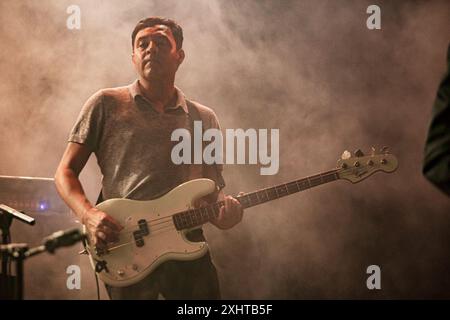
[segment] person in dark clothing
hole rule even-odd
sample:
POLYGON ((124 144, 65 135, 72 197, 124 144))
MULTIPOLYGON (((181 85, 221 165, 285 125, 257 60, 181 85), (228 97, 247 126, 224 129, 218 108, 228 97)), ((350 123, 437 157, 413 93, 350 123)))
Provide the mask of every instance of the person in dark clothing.
POLYGON ((425 153, 423 165, 423 173, 426 178, 438 188, 450 197, 450 44, 447 53, 447 71, 439 86, 432 112, 432 117, 425 146, 425 153))

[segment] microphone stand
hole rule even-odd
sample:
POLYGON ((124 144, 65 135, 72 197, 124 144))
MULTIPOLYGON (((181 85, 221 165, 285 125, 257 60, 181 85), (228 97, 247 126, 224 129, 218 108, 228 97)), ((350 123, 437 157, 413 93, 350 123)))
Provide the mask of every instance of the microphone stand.
POLYGON ((32 256, 45 252, 54 253, 56 249, 61 247, 70 246, 85 239, 86 235, 76 228, 64 231, 59 231, 44 239, 44 241, 42 245, 29 249, 27 244, 16 244, 0 245, 0 252, 5 256, 9 256, 16 261, 16 267, 17 285, 14 294, 14 298, 18 300, 23 300, 24 283, 23 278, 24 273, 23 270, 24 260, 32 256))
POLYGON ((28 249, 28 245, 24 243, 12 243, 14 244, 2 245, 0 246, 0 250, 3 256, 9 256, 15 261, 16 269, 16 285, 11 288, 11 284, 5 282, 6 294, 10 293, 11 297, 5 297, 19 300, 23 300, 24 275, 23 270, 23 264, 25 257, 25 255, 28 249))
MULTIPOLYGON (((35 219, 29 216, 24 213, 7 206, 1 203, 0 208, 0 228, 2 236, 1 244, 6 246, 10 244, 10 227, 14 218, 15 219, 30 225, 35 225, 35 219)), ((10 283, 13 278, 8 275, 8 265, 9 255, 6 250, 2 250, 1 259, 2 261, 1 266, 0 287, 4 290, 0 290, 0 293, 4 291, 7 298, 9 290, 3 289, 4 288, 10 288, 10 283)))

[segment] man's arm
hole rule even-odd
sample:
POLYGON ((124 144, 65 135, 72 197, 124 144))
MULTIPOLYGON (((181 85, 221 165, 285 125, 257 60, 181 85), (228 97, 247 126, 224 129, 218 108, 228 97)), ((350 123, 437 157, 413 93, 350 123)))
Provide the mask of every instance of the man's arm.
POLYGON ((105 213, 95 208, 87 198, 80 182, 79 175, 86 164, 92 151, 86 146, 81 144, 69 142, 58 167, 55 174, 55 181, 57 190, 62 198, 86 227, 94 245, 104 246, 109 242, 113 242, 117 240, 118 236, 118 232, 122 228, 119 223, 105 213))
POLYGON ((55 175, 55 181, 57 190, 62 198, 72 210, 79 219, 83 222, 83 216, 87 211, 93 207, 93 206, 87 198, 85 194, 79 179, 79 175, 90 157, 91 152, 89 148, 84 145, 69 142, 57 169, 55 175))

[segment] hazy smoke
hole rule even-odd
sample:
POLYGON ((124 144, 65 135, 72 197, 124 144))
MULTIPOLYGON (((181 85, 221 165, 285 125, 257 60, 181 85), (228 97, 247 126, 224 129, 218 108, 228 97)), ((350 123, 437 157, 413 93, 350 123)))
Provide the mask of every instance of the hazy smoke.
MULTIPOLYGON (((220 276, 224 298, 449 298, 450 200, 425 181, 421 174, 422 151, 437 86, 445 68, 445 57, 449 39, 450 3, 446 1, 376 1, 381 8, 382 30, 371 31, 366 28, 366 9, 373 1, 215 1, 211 0, 163 1, 31 1, 0 1, 0 94, 1 100, 0 175, 43 176, 52 177, 65 147, 68 133, 86 99, 98 89, 129 84, 135 76, 131 61, 131 32, 136 22, 145 16, 160 15, 175 18, 184 28, 186 59, 178 73, 177 84, 189 97, 213 108, 218 115, 223 128, 280 128, 280 172, 274 176, 259 176, 259 166, 225 166, 226 192, 250 191, 331 169, 343 151, 388 145, 401 162, 398 171, 390 175, 378 174, 357 185, 338 182, 248 210, 242 224, 224 233, 210 226, 205 227, 220 276), (382 273, 382 290, 375 292, 366 289, 366 267, 372 264, 380 265, 382 273), (81 9, 81 30, 66 29, 67 7, 77 3, 81 9)), ((100 177, 92 158, 82 176, 87 193, 94 200, 99 189, 100 177)), ((95 298, 93 277, 86 259, 82 257, 83 285, 80 297, 95 298)), ((62 290, 43 294, 40 288, 28 288, 29 297, 68 297, 62 273, 62 290)), ((55 273, 51 266, 57 258, 51 256, 40 266, 55 273)))

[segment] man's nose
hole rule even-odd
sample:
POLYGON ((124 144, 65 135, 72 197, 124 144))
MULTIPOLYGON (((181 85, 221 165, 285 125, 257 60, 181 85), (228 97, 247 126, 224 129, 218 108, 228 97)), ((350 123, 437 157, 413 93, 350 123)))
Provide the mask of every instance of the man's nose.
POLYGON ((152 41, 150 41, 146 49, 146 51, 150 53, 154 53, 157 52, 157 46, 156 42, 152 41))

